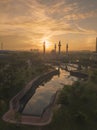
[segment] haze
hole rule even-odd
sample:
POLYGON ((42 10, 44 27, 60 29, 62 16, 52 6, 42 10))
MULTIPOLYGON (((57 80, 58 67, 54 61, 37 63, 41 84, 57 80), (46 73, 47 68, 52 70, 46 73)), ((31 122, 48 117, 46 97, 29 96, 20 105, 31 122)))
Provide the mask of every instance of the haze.
POLYGON ((70 44, 69 45, 69 49, 72 50, 90 50, 94 51, 95 49, 95 39, 97 35, 97 0, 0 0, 0 43, 3 42, 4 44, 4 49, 17 50, 22 50, 37 49, 35 48, 42 50, 44 40, 46 42, 48 50, 53 49, 55 43, 58 43, 60 39, 61 40, 63 52, 65 49, 66 43, 70 44))

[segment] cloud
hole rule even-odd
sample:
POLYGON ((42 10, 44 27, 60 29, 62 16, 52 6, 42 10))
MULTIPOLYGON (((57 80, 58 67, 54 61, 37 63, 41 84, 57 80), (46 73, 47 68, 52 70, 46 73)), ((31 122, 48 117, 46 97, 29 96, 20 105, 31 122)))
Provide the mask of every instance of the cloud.
MULTIPOLYGON (((85 29, 85 24, 84 27, 77 23, 80 21, 83 23, 83 20, 86 19, 95 17, 96 19, 97 15, 96 2, 93 0, 87 1, 89 0, 81 0, 83 1, 77 0, 51 0, 4 0, 0 0, 0 33, 1 37, 4 37, 5 36, 5 40, 8 35, 9 39, 9 43, 11 42, 12 38, 12 37, 19 36, 18 38, 18 42, 20 43, 24 36, 25 37, 23 41, 21 42, 24 42, 29 43, 33 41, 33 45, 36 44, 40 43, 41 39, 48 37, 49 40, 55 36, 67 34, 97 34, 97 30, 95 29, 96 30, 85 29), (20 42, 19 41, 20 38, 20 42)), ((16 44, 15 40, 14 43, 15 44, 16 44)), ((2 38, 3 39, 4 41, 4 38, 2 38)))

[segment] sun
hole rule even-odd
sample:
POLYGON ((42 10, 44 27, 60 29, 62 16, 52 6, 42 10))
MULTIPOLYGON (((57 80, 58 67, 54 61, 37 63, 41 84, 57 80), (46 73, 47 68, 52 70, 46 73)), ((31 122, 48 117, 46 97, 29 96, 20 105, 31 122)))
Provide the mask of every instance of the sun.
POLYGON ((50 46, 50 42, 47 40, 43 41, 45 42, 46 48, 48 48, 49 50, 50 46))
POLYGON ((45 47, 49 50, 51 47, 51 41, 50 43, 49 39, 45 38, 42 38, 41 42, 44 43, 45 41, 45 47))

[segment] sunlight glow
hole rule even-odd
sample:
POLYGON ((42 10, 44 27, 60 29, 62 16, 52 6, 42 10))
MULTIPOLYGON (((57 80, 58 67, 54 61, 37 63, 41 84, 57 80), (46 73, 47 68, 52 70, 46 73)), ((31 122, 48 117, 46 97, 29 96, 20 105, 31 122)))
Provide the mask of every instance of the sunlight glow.
POLYGON ((38 49, 42 51, 43 51, 43 43, 45 40, 46 50, 47 51, 52 51, 54 48, 55 42, 57 46, 57 51, 58 49, 58 44, 61 39, 61 50, 65 51, 67 42, 68 41, 69 46, 69 50, 90 50, 95 51, 95 39, 97 36, 97 6, 97 0, 84 0, 86 1, 82 0, 80 2, 77 0, 0 0, 0 17, 1 15, 0 24, 0 45, 3 41, 4 45, 4 49, 7 50, 27 50, 31 48, 34 49, 38 49))
POLYGON ((41 43, 44 43, 45 41, 46 48, 49 50, 51 47, 51 43, 48 38, 44 37, 41 39, 41 43))

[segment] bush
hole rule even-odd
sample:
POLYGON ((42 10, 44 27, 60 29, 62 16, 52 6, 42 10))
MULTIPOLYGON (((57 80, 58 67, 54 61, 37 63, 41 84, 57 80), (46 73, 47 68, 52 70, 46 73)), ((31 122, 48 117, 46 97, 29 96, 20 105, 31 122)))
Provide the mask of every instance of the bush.
MULTIPOLYGON (((61 120, 62 124, 65 124, 65 126, 69 127, 68 125, 73 125, 74 129, 75 130, 77 130, 83 127, 84 129, 84 126, 87 130, 89 128, 87 127, 94 128, 93 130, 96 130, 97 128, 97 97, 97 88, 96 84, 90 81, 88 82, 77 82, 75 83, 71 86, 65 86, 61 92, 59 96, 59 98, 58 103, 61 104, 61 108, 58 111, 56 115, 58 115, 59 117, 59 113, 61 113, 61 116, 64 116, 59 118, 61 119, 65 118, 64 119, 64 121, 61 120), (69 124, 67 122, 67 121, 71 123, 69 124), (94 127, 95 125, 95 129, 94 127)), ((70 129, 72 128, 68 128, 70 129)), ((89 130, 91 130, 90 128, 89 130)), ((58 118, 57 116, 56 117, 58 118)))

